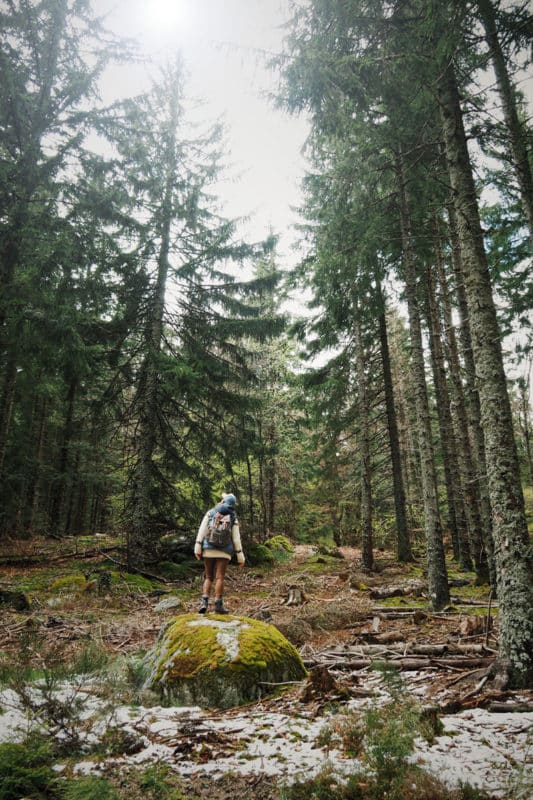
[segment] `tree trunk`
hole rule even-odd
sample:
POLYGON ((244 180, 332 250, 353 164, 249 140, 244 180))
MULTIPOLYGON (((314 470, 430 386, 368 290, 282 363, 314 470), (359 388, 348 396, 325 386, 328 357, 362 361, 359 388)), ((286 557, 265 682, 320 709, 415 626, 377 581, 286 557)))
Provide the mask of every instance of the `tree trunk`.
POLYGON ((457 226, 457 218, 453 204, 448 205, 452 262, 455 281, 455 289, 460 321, 459 333, 464 364, 465 385, 464 394, 474 462, 475 481, 478 492, 482 526, 481 530, 482 542, 478 548, 474 547, 474 556, 475 562, 487 558, 491 585, 496 592, 496 572, 492 531, 492 511, 489 497, 484 437, 481 425, 480 401, 476 381, 475 368, 469 318, 463 277, 462 262, 457 226))
POLYGON ((16 362, 14 357, 10 357, 5 371, 3 391, 0 407, 0 469, 2 469, 4 464, 7 447, 9 432, 14 401, 17 378, 17 369, 16 362))
POLYGON ((67 407, 63 429, 57 474, 51 500, 49 522, 51 532, 56 535, 61 535, 64 531, 62 528, 62 521, 65 489, 70 452, 70 447, 74 431, 74 414, 75 402, 78 384, 76 377, 70 381, 66 397, 67 407))
POLYGON ((255 520, 254 517, 254 499, 253 482, 252 467, 250 457, 248 452, 246 457, 247 471, 248 490, 249 500, 249 518, 250 526, 253 530, 255 520))
POLYGON ((266 498, 266 506, 267 518, 266 523, 267 531, 271 534, 275 528, 276 483, 276 459, 274 455, 274 451, 276 439, 276 429, 274 423, 270 422, 268 426, 267 435, 267 445, 269 452, 265 467, 265 474, 266 484, 265 488, 266 498))
POLYGON ((438 275, 441 293, 441 303, 444 317, 446 358, 448 362, 451 381, 450 384, 458 448, 457 449, 469 536, 478 583, 487 583, 490 579, 484 532, 480 509, 480 497, 468 426, 467 412, 460 368, 459 355, 453 320, 444 261, 441 243, 439 246, 438 275))
POLYGON ((480 17, 486 34, 486 38, 494 68, 498 89, 501 99, 504 118, 509 134, 512 162, 517 179, 525 215, 529 229, 531 242, 533 243, 533 177, 528 150, 528 132, 526 127, 520 120, 517 108, 516 92, 508 73, 506 61, 498 35, 495 10, 491 0, 477 0, 480 17))
POLYGON ((413 560, 406 513, 406 504, 401 459, 398 429, 395 406, 385 310, 385 305, 380 282, 377 281, 378 300, 380 309, 379 318, 380 348, 382 364, 388 435, 391 454, 393 487, 397 538, 397 556, 399 561, 408 562, 413 560))
POLYGON ((503 365, 501 342, 479 216, 475 187, 465 135, 458 91, 452 63, 448 63, 441 71, 439 82, 439 100, 448 168, 457 218, 465 291, 468 308, 485 446, 489 492, 493 514, 493 530, 499 604, 500 633, 499 652, 501 661, 507 663, 511 682, 516 685, 526 685, 533 677, 533 626, 531 615, 533 604, 533 573, 528 545, 528 534, 511 411, 503 365))
POLYGON ((23 514, 23 526, 24 530, 27 534, 31 533, 34 526, 34 522, 40 507, 40 494, 39 489, 42 466, 44 459, 44 446, 46 434, 46 428, 48 408, 48 402, 46 397, 40 399, 37 410, 36 415, 38 421, 35 439, 35 449, 33 462, 25 494, 23 514))
POLYGON ((520 420, 526 453, 530 481, 533 483, 533 461, 531 447, 531 438, 529 421, 530 411, 529 377, 528 380, 521 380, 519 384, 520 420))
POLYGON ((169 176, 167 183, 167 191, 163 201, 163 218, 161 240, 158 258, 158 268, 150 312, 146 341, 145 356, 141 371, 137 401, 139 416, 136 461, 133 484, 134 488, 132 503, 132 523, 128 546, 128 564, 130 568, 141 569, 156 557, 158 537, 153 521, 152 486, 154 478, 154 456, 156 452, 158 420, 159 357, 161 349, 169 250, 171 217, 172 180, 169 176))
POLYGON ((460 477, 460 472, 457 454, 457 447, 450 408, 450 402, 441 335, 441 327, 436 298, 435 282, 431 266, 426 271, 426 309, 433 376, 436 393, 436 399, 446 490, 448 501, 448 512, 454 552, 454 556, 463 570, 470 571, 473 566, 469 547, 467 522, 460 477))
POLYGON ((367 379, 366 360, 364 346, 359 319, 356 317, 353 328, 356 356, 357 398, 359 434, 358 438, 360 461, 361 498, 361 542, 362 568, 370 572, 374 566, 373 557, 372 504, 372 476, 370 442, 370 420, 367 379))
POLYGON ((439 515, 431 424, 426 383, 421 324, 417 290, 417 281, 407 189, 402 156, 396 155, 396 171, 399 195, 402 241, 405 276, 405 286, 409 320, 412 366, 416 408, 424 509, 427 550, 429 597, 430 606, 435 610, 439 610, 449 603, 449 591, 441 526, 439 515))

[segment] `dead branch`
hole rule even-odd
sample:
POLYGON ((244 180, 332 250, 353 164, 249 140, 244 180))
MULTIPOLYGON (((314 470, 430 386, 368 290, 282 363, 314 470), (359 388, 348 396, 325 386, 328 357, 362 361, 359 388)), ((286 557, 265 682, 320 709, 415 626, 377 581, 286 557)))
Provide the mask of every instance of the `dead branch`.
POLYGON ((99 547, 88 551, 78 552, 74 551, 60 554, 52 557, 48 552, 42 551, 31 557, 13 556, 6 556, 0 559, 0 566, 18 566, 22 567, 40 565, 44 563, 57 562, 74 558, 78 560, 92 558, 114 550, 120 549, 122 545, 118 544, 103 548, 99 547))

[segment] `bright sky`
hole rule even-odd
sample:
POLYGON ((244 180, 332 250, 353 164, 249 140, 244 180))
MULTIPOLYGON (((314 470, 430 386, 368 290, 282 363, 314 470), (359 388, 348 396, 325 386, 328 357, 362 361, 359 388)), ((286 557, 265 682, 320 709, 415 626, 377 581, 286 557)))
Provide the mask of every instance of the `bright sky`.
MULTIPOLYGON (((289 17, 288 0, 93 0, 93 8, 98 15, 107 15, 106 26, 117 33, 137 39, 142 50, 157 64, 172 58, 177 49, 181 51, 189 77, 186 84, 186 95, 205 101, 203 117, 211 123, 223 115, 228 131, 228 155, 225 162, 233 179, 225 181, 218 189, 224 215, 230 218, 246 216, 252 217, 243 232, 250 239, 262 239, 272 230, 281 236, 279 251, 281 264, 287 266, 298 258, 290 249, 296 237, 291 227, 298 217, 291 208, 300 203, 298 184, 304 172, 304 161, 300 153, 307 134, 306 120, 276 110, 264 95, 276 87, 277 76, 263 66, 262 53, 278 53, 284 33, 281 26, 289 17)), ((147 88, 150 74, 156 74, 156 67, 129 65, 121 69, 115 68, 107 77, 105 99, 136 94, 147 88)))

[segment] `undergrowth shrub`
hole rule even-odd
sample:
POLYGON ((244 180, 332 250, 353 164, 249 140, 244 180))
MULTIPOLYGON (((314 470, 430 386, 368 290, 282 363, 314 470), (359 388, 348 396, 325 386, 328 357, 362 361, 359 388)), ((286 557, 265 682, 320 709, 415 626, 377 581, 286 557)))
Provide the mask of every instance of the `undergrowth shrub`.
POLYGON ((91 776, 68 781, 65 785, 62 794, 62 800, 120 800, 120 796, 110 782, 106 778, 91 776))
POLYGON ((390 699, 382 705, 355 711, 335 717, 331 723, 323 727, 317 740, 317 745, 324 748, 340 747, 354 759, 354 772, 343 780, 335 779, 328 768, 316 778, 286 788, 282 794, 283 800, 322 800, 327 797, 333 800, 439 800, 489 800, 487 795, 466 785, 452 791, 437 779, 410 763, 416 739, 421 737, 431 742, 441 723, 431 715, 415 700, 407 696, 400 673, 387 667, 375 665, 382 673, 384 684, 390 699))
POLYGON ((115 713, 116 694, 110 693, 106 701, 99 697, 99 703, 94 701, 100 684, 108 691, 113 682, 107 654, 93 642, 67 662, 60 644, 46 642, 40 634, 26 630, 20 640, 18 653, 11 659, 4 658, 0 667, 0 685, 11 690, 14 694, 29 723, 32 735, 45 735, 49 737, 50 747, 56 756, 90 752, 96 745, 100 731, 112 726, 115 713))
POLYGON ((6 743, 0 744, 0 800, 20 800, 20 798, 48 798, 57 796, 58 780, 56 775, 52 768, 53 753, 50 747, 46 742, 33 740, 26 743, 6 743))
POLYGON ((246 549, 246 554, 249 564, 256 566, 269 566, 276 563, 275 557, 272 551, 264 545, 260 544, 249 544, 246 549))

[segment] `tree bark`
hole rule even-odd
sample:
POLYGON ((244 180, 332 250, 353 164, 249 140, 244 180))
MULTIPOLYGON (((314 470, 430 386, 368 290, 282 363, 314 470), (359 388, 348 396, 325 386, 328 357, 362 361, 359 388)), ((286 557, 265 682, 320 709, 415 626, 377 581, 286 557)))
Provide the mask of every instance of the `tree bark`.
POLYGON ((450 399, 442 344, 440 319, 437 305, 435 283, 431 265, 426 268, 426 309, 433 376, 436 393, 436 402, 441 444, 446 490, 448 501, 448 512, 454 552, 454 556, 463 570, 469 571, 473 568, 468 538, 468 529, 457 455, 457 446, 450 408, 450 399))
POLYGON ((40 509, 40 491, 39 493, 41 471, 44 459, 44 448, 46 433, 48 406, 48 402, 46 396, 38 402, 37 414, 38 423, 35 441, 35 450, 34 459, 28 483, 25 494, 25 507, 23 510, 23 526, 24 530, 27 534, 31 533, 34 526, 35 518, 40 509))
POLYGON ((486 583, 490 581, 487 552, 480 508, 480 497, 470 439, 465 399, 461 375, 458 347, 455 332, 442 247, 439 242, 438 276, 444 321, 446 358, 449 366, 451 394, 458 448, 457 450, 469 537, 478 583, 486 583))
POLYGON ((64 533, 62 525, 64 498, 70 452, 70 447, 74 431, 74 414, 75 402, 78 385, 77 378, 72 378, 68 387, 66 400, 67 405, 63 429, 57 474, 51 500, 49 522, 52 534, 60 535, 64 533))
POLYGON ((533 677, 533 623, 531 615, 533 604, 533 573, 528 543, 528 534, 511 411, 503 365, 501 342, 484 245, 474 182, 464 128, 459 96, 452 62, 441 69, 438 92, 447 163, 457 219, 465 291, 469 317, 486 455, 488 484, 492 510, 500 625, 499 655, 502 664, 507 664, 511 682, 516 685, 526 685, 533 677))
POLYGON ((385 310, 385 305, 380 282, 377 281, 378 300, 380 308, 379 318, 380 348, 382 364, 389 444, 391 453, 393 487, 395 510, 397 541, 397 552, 398 560, 405 563, 413 560, 406 511, 406 502, 402 470, 400 447, 398 429, 395 406, 385 310))
POLYGON ((531 446, 531 439, 529 419, 530 415, 530 406, 529 377, 528 380, 521 380, 519 384, 520 419, 520 425, 522 430, 530 480, 533 483, 533 460, 531 446))
POLYGON ((409 320, 413 382, 417 416, 418 438, 421 466, 423 496, 427 550, 429 596, 430 606, 435 610, 439 610, 449 603, 449 591, 441 526, 439 515, 431 424, 426 383, 421 324, 417 288, 416 266, 412 240, 411 222, 405 172, 401 154, 397 154, 395 160, 400 210, 402 243, 405 277, 405 286, 409 320))
POLYGON ((496 572, 492 531, 492 511, 489 497, 484 437, 481 425, 481 415, 479 395, 476 383, 475 368, 468 310, 463 278, 462 261, 457 226, 457 218, 453 203, 449 203, 447 207, 448 213, 452 262, 455 284, 455 290, 460 321, 459 334, 464 365, 464 375, 465 379, 464 392, 468 426, 474 461, 474 477, 479 497, 479 504, 482 526, 481 530, 482 544, 478 549, 474 548, 474 561, 485 558, 483 548, 487 559, 491 586, 496 590, 496 572))
POLYGON ((361 500, 361 541, 362 567, 368 571, 372 571, 374 566, 373 557, 372 504, 372 474, 370 444, 370 421, 366 363, 365 352, 360 323, 357 317, 357 307, 355 310, 356 316, 353 329, 356 355, 357 399, 359 434, 358 438, 360 461, 361 500))

